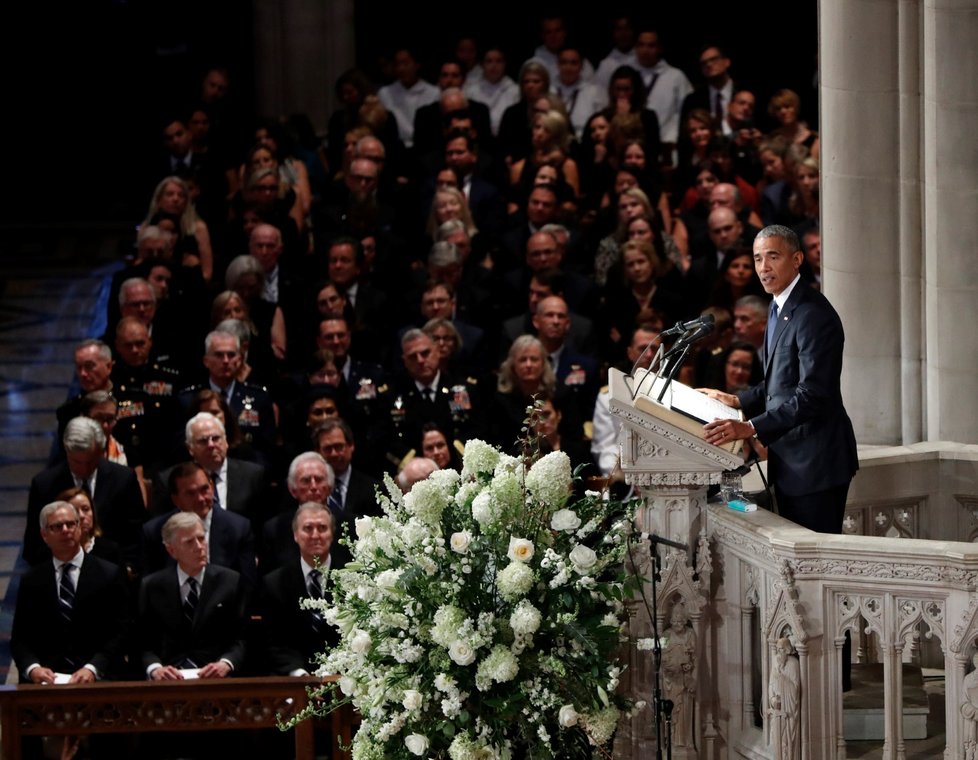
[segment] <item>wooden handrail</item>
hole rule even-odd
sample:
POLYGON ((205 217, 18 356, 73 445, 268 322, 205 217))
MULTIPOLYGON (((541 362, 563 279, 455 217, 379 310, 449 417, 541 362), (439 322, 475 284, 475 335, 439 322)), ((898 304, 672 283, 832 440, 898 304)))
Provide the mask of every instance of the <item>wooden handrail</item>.
MULTIPOLYGON (((277 715, 287 720, 308 704, 306 688, 321 685, 324 679, 309 676, 206 679, 187 681, 108 681, 79 685, 0 685, 0 731, 2 735, 1 757, 11 760, 20 760, 22 736, 81 736, 95 734, 274 728, 277 724, 277 715)), ((351 707, 346 705, 331 714, 331 733, 341 738, 343 746, 349 746, 357 718, 351 707)), ((294 728, 296 760, 315 760, 313 721, 305 720, 294 728)))

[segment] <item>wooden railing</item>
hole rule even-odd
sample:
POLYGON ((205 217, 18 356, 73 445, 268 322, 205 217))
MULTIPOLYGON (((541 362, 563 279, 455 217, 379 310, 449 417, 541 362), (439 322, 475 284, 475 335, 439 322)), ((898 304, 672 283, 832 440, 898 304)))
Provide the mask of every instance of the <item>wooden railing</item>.
MULTIPOLYGON (((322 680, 314 677, 258 677, 183 681, 101 682, 83 685, 20 685, 0 686, 0 755, 6 760, 21 760, 21 738, 28 736, 81 736, 112 733, 173 732, 275 728, 279 716, 286 720, 308 704, 307 688, 321 684, 322 680)), ((348 747, 358 718, 349 705, 331 713, 329 729, 334 741, 337 736, 344 747, 348 747)), ((306 720, 294 728, 296 760, 314 760, 314 722, 306 720)), ((349 757, 335 751, 332 757, 349 757)))

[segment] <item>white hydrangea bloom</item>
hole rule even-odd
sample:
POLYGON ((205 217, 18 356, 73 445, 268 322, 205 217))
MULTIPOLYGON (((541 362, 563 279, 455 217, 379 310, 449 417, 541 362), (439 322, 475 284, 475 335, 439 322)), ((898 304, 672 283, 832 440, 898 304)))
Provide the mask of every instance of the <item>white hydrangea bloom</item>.
POLYGON ((469 439, 464 446, 462 478, 473 477, 479 475, 488 475, 493 472, 500 455, 498 449, 479 439, 469 439))
POLYGON ((542 621, 542 617, 540 611, 527 600, 523 599, 516 607, 512 613, 509 620, 510 626, 517 635, 521 635, 532 634, 538 630, 542 621))
POLYGON ((523 596, 531 589, 534 581, 534 572, 526 565, 519 562, 511 562, 498 572, 496 582, 499 590, 504 599, 511 601, 523 596))
POLYGON ((572 479, 572 472, 570 460, 566 453, 559 450, 548 454, 534 463, 526 477, 526 487, 535 498, 554 509, 562 508, 569 496, 572 479))

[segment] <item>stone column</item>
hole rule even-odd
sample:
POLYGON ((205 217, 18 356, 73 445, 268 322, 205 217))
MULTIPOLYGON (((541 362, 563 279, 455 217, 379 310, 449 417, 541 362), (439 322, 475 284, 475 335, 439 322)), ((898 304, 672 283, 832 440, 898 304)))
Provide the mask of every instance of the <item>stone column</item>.
POLYGON ((903 410, 901 399, 901 285, 899 273, 902 228, 897 220, 901 205, 901 150, 900 85, 901 60, 899 19, 901 4, 894 0, 825 0, 819 3, 821 87, 821 206, 824 292, 842 317, 846 333, 845 358, 842 391, 859 443, 890 444, 901 443, 903 410))
POLYGON ((330 114, 336 106, 333 88, 337 75, 355 64, 353 0, 336 0, 326 3, 315 0, 257 0, 254 4, 256 102, 260 113, 271 116, 306 112, 317 131, 324 132, 330 114))
POLYGON ((978 149, 978 90, 974 87, 978 77, 978 0, 923 0, 924 119, 923 164, 925 191, 925 286, 927 439, 975 443, 978 439, 978 400, 975 377, 978 366, 978 331, 974 322, 978 309, 978 149))

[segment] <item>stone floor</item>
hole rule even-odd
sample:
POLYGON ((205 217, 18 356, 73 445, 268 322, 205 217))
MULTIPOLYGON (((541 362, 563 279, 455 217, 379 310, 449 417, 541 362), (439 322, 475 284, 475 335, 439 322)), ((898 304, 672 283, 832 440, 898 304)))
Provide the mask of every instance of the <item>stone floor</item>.
POLYGON ((45 466, 54 440, 55 410, 65 399, 73 382, 72 345, 84 338, 100 335, 104 330, 104 298, 110 273, 118 266, 120 242, 131 236, 131 231, 116 228, 56 229, 2 228, 3 269, 0 281, 0 600, 0 683, 17 678, 10 664, 9 637, 20 574, 26 568, 19 556, 24 529, 27 498, 31 478, 45 466))

